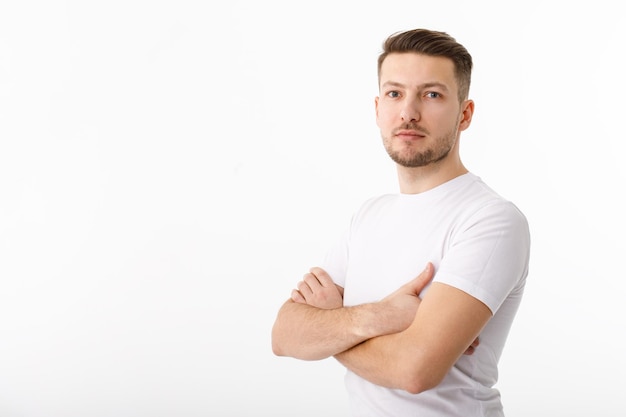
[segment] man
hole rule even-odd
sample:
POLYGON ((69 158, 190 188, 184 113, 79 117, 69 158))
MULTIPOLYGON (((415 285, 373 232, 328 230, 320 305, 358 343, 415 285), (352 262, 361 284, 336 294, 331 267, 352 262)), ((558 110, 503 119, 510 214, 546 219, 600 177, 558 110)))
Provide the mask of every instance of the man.
POLYGON ((530 237, 526 218, 515 205, 499 196, 462 164, 459 152, 460 133, 470 127, 475 103, 468 98, 473 60, 467 50, 446 33, 421 29, 394 34, 385 41, 378 63, 379 96, 375 100, 376 118, 387 154, 396 163, 400 192, 370 199, 356 212, 343 239, 331 249, 323 266, 310 269, 279 311, 271 334, 274 354, 314 361, 333 356, 347 368, 346 383, 354 416, 504 416, 499 393, 494 387, 498 374, 497 365, 524 290, 529 261, 530 237))

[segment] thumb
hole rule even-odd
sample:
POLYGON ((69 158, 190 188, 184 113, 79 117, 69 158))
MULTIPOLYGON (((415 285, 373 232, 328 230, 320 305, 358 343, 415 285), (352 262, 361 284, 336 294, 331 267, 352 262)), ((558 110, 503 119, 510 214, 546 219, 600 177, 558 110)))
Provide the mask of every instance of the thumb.
POLYGON ((407 284, 411 287, 411 291, 418 295, 421 293, 421 292, 432 279, 433 278, 434 268, 432 263, 428 262, 426 266, 422 272, 418 276, 407 284))

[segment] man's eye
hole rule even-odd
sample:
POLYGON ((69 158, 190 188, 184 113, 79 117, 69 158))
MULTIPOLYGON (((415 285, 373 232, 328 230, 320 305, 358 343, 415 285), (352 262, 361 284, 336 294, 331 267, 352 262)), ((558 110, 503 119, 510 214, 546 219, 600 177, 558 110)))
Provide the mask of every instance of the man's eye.
POLYGON ((436 92, 429 92, 425 95, 429 98, 439 98, 441 96, 440 93, 436 92))
POLYGON ((389 91, 387 95, 392 98, 396 98, 400 96, 399 92, 395 91, 389 91))

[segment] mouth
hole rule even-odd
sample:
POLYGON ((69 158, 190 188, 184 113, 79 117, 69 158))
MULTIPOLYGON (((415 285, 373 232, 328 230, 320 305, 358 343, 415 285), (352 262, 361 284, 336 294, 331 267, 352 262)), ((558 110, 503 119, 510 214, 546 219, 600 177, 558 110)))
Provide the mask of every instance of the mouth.
POLYGON ((414 130, 402 129, 404 130, 399 130, 395 132, 394 136, 405 140, 416 140, 425 138, 426 136, 425 134, 418 132, 414 130))

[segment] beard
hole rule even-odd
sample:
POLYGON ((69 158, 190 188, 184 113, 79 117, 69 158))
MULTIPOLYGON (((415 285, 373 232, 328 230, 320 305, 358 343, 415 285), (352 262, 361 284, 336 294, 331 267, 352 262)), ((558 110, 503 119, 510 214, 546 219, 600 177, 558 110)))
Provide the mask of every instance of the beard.
POLYGON ((421 167, 436 163, 444 159, 455 145, 458 132, 455 127, 443 135, 434 138, 434 144, 427 148, 421 150, 415 149, 416 144, 402 141, 397 138, 394 148, 394 139, 395 133, 399 130, 414 130, 429 135, 429 130, 410 123, 394 130, 388 137, 383 136, 383 142, 385 149, 392 160, 403 167, 412 168, 421 167))

